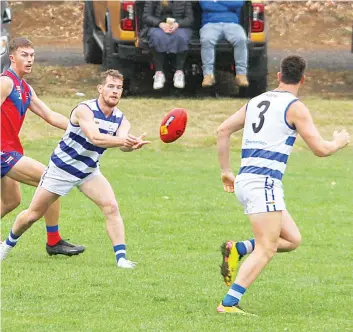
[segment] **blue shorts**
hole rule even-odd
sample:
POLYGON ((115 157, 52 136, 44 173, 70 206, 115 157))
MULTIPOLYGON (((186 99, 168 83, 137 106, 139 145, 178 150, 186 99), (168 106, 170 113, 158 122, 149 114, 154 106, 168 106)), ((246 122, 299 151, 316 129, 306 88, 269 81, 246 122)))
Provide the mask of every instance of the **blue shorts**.
POLYGON ((10 171, 12 167, 14 167, 19 160, 23 157, 23 155, 15 151, 7 152, 0 151, 1 157, 1 178, 2 178, 10 171))

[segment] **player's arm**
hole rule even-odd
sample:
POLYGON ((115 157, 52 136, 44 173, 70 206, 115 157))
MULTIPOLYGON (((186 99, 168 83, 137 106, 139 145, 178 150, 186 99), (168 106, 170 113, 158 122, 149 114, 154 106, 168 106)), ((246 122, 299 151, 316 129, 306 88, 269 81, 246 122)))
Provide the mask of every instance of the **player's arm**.
POLYGON ((0 89, 1 101, 1 105, 3 104, 6 99, 10 94, 13 88, 13 81, 7 77, 6 76, 2 76, 1 78, 0 76, 0 84, 1 88, 0 89))
POLYGON ((339 150, 347 145, 350 141, 350 137, 346 130, 342 130, 339 132, 335 131, 333 134, 333 140, 329 141, 323 139, 319 132, 314 123, 311 115, 309 111, 305 105, 302 102, 298 101, 291 105, 287 112, 287 122, 294 127, 295 127, 300 135, 315 155, 321 157, 325 157, 333 154, 339 150))
POLYGON ((234 182, 235 178, 231 170, 230 163, 230 135, 244 128, 246 113, 246 105, 244 105, 239 111, 235 113, 221 124, 217 131, 217 147, 219 163, 221 168, 221 175, 224 186, 224 190, 228 192, 234 192, 234 182))
POLYGON ((71 119, 73 124, 79 125, 86 136, 92 143, 93 145, 104 148, 123 147, 131 147, 138 143, 136 137, 129 135, 122 137, 113 136, 106 134, 100 133, 99 128, 94 120, 94 115, 92 111, 88 107, 84 105, 80 105, 72 112, 71 119))
POLYGON ((53 126, 61 129, 66 130, 67 127, 69 122, 67 118, 63 115, 59 113, 52 111, 43 101, 39 99, 32 87, 30 87, 32 93, 31 102, 29 106, 29 109, 34 113, 39 116, 48 123, 53 126))
MULTIPOLYGON (((135 138, 139 142, 135 145, 130 147, 124 146, 120 147, 120 150, 124 152, 130 152, 140 148, 145 145, 151 143, 148 141, 144 141, 145 135, 145 133, 135 138)), ((120 126, 117 132, 117 137, 127 137, 131 128, 131 125, 129 121, 128 121, 126 117, 124 117, 120 126)))

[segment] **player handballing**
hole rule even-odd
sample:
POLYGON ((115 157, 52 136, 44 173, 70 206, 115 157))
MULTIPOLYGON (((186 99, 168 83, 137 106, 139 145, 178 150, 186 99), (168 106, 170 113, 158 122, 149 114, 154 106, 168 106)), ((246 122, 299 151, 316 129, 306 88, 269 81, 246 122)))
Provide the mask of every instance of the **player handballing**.
POLYGON ((299 88, 304 82, 304 72, 307 64, 303 58, 293 55, 282 59, 278 75, 279 85, 275 90, 264 93, 252 99, 238 111, 221 124, 217 133, 217 147, 222 179, 225 192, 235 192, 237 197, 244 207, 245 212, 249 217, 254 235, 254 239, 242 242, 227 241, 222 247, 223 259, 222 273, 227 285, 231 285, 230 289, 217 308, 219 313, 231 313, 248 314, 239 307, 239 302, 246 291, 277 252, 286 252, 296 249, 301 241, 301 234, 296 224, 286 209, 282 185, 282 180, 288 159, 293 147, 297 134, 299 134, 316 156, 325 157, 333 154, 350 142, 349 134, 345 130, 334 132, 332 141, 327 141, 323 139, 314 124, 308 108, 297 98, 299 88), (232 172, 230 166, 230 135, 244 128, 242 144, 241 167, 236 178, 232 172), (250 254, 241 266, 236 276, 236 269, 239 261, 245 254, 250 254))
MULTIPOLYGON (((34 60, 34 51, 32 43, 28 39, 20 37, 12 40, 9 47, 9 55, 11 62, 11 67, 0 76, 1 90, 1 193, 1 219, 5 216, 19 205, 21 201, 20 183, 27 184, 33 186, 38 186, 42 174, 45 168, 43 164, 29 157, 25 156, 19 135, 27 110, 28 109, 55 127, 66 130, 68 123, 68 119, 64 116, 51 110, 39 99, 33 89, 23 78, 27 74, 31 73, 34 60)), ((60 206, 58 201, 48 208, 44 216, 45 217, 47 232, 47 242, 46 249, 49 254, 62 254, 70 256, 82 253, 86 249, 82 246, 75 246, 61 239, 58 227, 60 206)), ((9 241, 2 246, 13 246, 12 242, 9 241)))
MULTIPOLYGON (((15 242, 36 221, 42 217, 47 210, 60 196, 68 194, 71 189, 76 186, 101 209, 106 219, 106 229, 112 243, 116 258, 117 266, 123 268, 134 268, 136 264, 126 259, 126 248, 124 227, 114 192, 110 184, 100 171, 99 162, 101 156, 107 148, 118 148, 125 152, 133 151, 140 148, 149 142, 143 140, 144 136, 136 137, 129 134, 131 125, 122 112, 116 107, 120 100, 123 89, 123 77, 117 70, 109 70, 101 74, 101 81, 98 86, 99 98, 82 102, 72 111, 69 124, 65 134, 52 154, 47 168, 43 174, 38 188, 28 209, 18 215, 7 240, 15 242)), ((5 258, 9 251, 3 251, 1 258, 5 258)))

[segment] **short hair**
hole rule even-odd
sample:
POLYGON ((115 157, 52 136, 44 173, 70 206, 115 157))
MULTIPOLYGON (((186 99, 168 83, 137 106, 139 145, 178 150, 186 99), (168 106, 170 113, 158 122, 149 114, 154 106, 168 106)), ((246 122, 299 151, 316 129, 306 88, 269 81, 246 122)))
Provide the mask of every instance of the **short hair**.
POLYGON ((28 39, 24 37, 19 37, 12 39, 9 44, 9 54, 13 54, 18 48, 33 48, 33 43, 28 39))
POLYGON ((113 77, 121 80, 122 82, 124 78, 122 74, 117 70, 111 69, 109 69, 104 72, 101 73, 100 78, 101 78, 100 83, 104 85, 108 76, 112 76, 113 77))
POLYGON ((280 65, 281 77, 281 82, 285 83, 286 84, 298 84, 302 78, 304 74, 304 72, 306 68, 306 61, 303 57, 296 55, 292 55, 286 57, 282 60, 280 65))

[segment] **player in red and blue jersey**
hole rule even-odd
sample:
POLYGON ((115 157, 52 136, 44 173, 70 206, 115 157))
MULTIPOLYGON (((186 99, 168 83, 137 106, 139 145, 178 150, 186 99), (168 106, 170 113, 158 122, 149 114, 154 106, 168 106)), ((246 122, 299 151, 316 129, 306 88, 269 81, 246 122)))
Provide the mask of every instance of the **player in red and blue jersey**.
MULTIPOLYGON (((64 116, 53 111, 39 99, 33 89, 23 78, 27 74, 31 73, 34 60, 34 49, 32 43, 26 38, 21 37, 13 39, 10 43, 9 54, 11 62, 11 67, 0 76, 1 88, 1 172, 1 219, 17 207, 21 201, 20 183, 22 183, 34 186, 38 186, 41 176, 45 169, 45 165, 29 157, 25 156, 19 135, 26 113, 28 109, 55 127, 66 130, 68 123, 68 119, 64 116)), ((59 232, 58 225, 60 206, 58 201, 48 207, 45 217, 47 232, 47 242, 46 249, 49 255, 61 254, 70 256, 82 253, 86 249, 82 246, 78 245, 74 245, 62 239, 59 232)), ((5 242, 1 246, 14 245, 5 242)), ((16 240, 15 234, 13 239, 16 240)))

